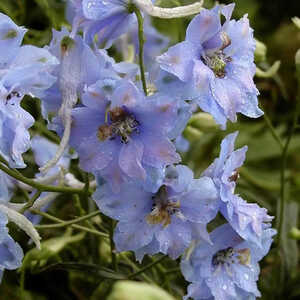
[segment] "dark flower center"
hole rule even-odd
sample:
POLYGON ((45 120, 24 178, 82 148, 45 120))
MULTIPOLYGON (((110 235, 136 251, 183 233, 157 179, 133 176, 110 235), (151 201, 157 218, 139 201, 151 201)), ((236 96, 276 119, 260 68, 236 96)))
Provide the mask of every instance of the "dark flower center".
POLYGON ((229 247, 225 249, 219 251, 213 256, 212 263, 214 266, 223 265, 226 263, 234 263, 233 256, 234 258, 234 249, 231 247, 229 247))
POLYGON ((110 124, 104 124, 99 127, 98 132, 98 137, 102 142, 108 138, 111 140, 115 139, 119 135, 121 142, 126 144, 130 141, 130 136, 134 133, 139 133, 139 127, 140 123, 136 119, 134 115, 129 113, 119 106, 108 111, 110 122, 110 124))
POLYGON ((4 104, 7 104, 11 99, 15 97, 20 98, 21 96, 18 92, 14 91, 11 92, 11 93, 6 96, 6 103, 4 104))
POLYGON ((218 251, 213 257, 212 260, 212 265, 216 267, 222 265, 227 265, 227 266, 234 263, 238 263, 244 265, 248 265, 250 262, 250 258, 251 258, 250 254, 250 250, 248 248, 235 250, 234 248, 230 247, 218 251))
POLYGON ((171 216, 175 214, 175 213, 179 213, 180 204, 179 201, 174 202, 170 199, 169 198, 167 188, 164 184, 153 197, 153 205, 151 213, 147 216, 147 222, 150 224, 161 224, 165 227, 169 225, 171 222, 171 216))
POLYGON ((227 64, 227 63, 232 61, 232 58, 228 56, 227 57, 223 51, 223 50, 231 44, 231 40, 225 32, 221 32, 221 38, 223 42, 222 46, 216 51, 213 53, 207 53, 203 55, 202 55, 201 59, 205 65, 207 65, 214 73, 216 77, 220 78, 224 78, 226 74, 225 68, 227 64))

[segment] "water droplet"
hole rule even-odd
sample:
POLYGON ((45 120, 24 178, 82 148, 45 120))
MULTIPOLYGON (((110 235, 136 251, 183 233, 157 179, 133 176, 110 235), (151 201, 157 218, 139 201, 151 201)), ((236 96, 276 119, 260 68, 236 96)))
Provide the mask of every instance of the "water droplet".
POLYGON ((249 279, 249 275, 248 274, 244 274, 245 279, 248 280, 249 279))
POLYGON ((227 288, 227 285, 223 285, 222 288, 224 290, 228 289, 227 288))

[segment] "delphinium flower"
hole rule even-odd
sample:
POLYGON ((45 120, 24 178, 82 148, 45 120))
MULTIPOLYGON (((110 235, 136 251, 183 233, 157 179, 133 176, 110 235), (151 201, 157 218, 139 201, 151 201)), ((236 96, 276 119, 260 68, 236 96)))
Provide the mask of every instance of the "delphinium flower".
POLYGON ((0 171, 0 203, 6 203, 8 198, 9 200, 11 196, 15 185, 11 177, 5 173, 0 171))
POLYGON ((270 228, 266 229, 262 232, 262 247, 258 247, 254 244, 240 237, 232 228, 229 224, 224 224, 217 228, 210 234, 211 244, 203 241, 199 243, 182 259, 181 266, 181 270, 187 281, 192 282, 188 287, 188 293, 183 299, 193 298, 195 300, 206 299, 225 300, 233 300, 256 299, 260 294, 256 283, 260 270, 258 262, 268 253, 272 242, 272 237, 276 231, 270 228))
MULTIPOLYGON (((78 50, 72 52, 70 60, 72 61, 72 71, 67 74, 62 74, 62 64, 58 65, 53 71, 52 74, 57 77, 64 76, 73 77, 79 78, 76 87, 77 92, 79 99, 85 87, 91 85, 101 78, 101 77, 106 75, 115 63, 114 59, 107 55, 105 50, 92 50, 83 40, 78 34, 74 38, 74 47, 78 50)), ((62 94, 59 80, 54 85, 44 93, 43 97, 41 97, 42 102, 43 116, 47 119, 49 114, 51 116, 56 116, 62 104, 62 94)), ((70 33, 66 28, 62 28, 60 32, 53 29, 52 34, 52 39, 49 46, 44 47, 62 63, 67 41, 71 42, 73 39, 69 39, 70 33)))
POLYGON ((233 133, 228 135, 222 140, 221 144, 221 148, 219 157, 215 159, 213 163, 204 171, 202 175, 206 176, 211 177, 218 188, 222 202, 226 203, 230 202, 235 190, 237 180, 239 176, 239 169, 242 165, 245 159, 246 154, 248 147, 246 146, 236 150, 234 150, 234 146, 236 138, 237 138, 238 132, 233 133))
MULTIPOLYGON (((146 13, 150 15, 162 18, 176 18, 198 13, 202 6, 202 2, 180 7, 173 8, 161 8, 153 5, 154 0, 112 0, 108 1, 104 0, 71 0, 72 5, 75 10, 75 14, 73 17, 73 32, 76 32, 79 28, 83 29, 85 40, 88 44, 93 44, 96 36, 98 45, 106 47, 110 47, 113 41, 120 36, 128 31, 136 25, 136 18, 134 15, 134 11, 133 6, 136 6, 146 13)), ((69 17, 73 14, 69 12, 69 17)))
POLYGON ((79 28, 83 28, 85 40, 88 44, 92 44, 94 42, 94 38, 97 34, 97 43, 105 47, 110 47, 112 42, 122 34, 130 30, 131 26, 137 22, 132 10, 130 13, 130 3, 126 0, 112 0, 108 1, 104 0, 83 0, 81 1, 73 1, 73 6, 76 12, 73 21, 73 31, 79 28))
POLYGON ((6 226, 7 222, 7 218, 1 211, 0 214, 0 282, 1 282, 3 274, 4 269, 13 270, 19 268, 21 265, 23 257, 23 252, 21 248, 11 237, 8 232, 8 230, 6 226))
POLYGON ((20 102, 25 94, 33 95, 38 97, 42 95, 44 90, 49 88, 55 82, 56 78, 49 73, 58 62, 47 50, 38 48, 30 45, 21 46, 22 39, 26 31, 23 27, 18 27, 7 15, 0 14, 0 116, 0 135, 1 139, 0 146, 0 153, 9 163, 11 167, 17 167, 21 168, 25 167, 21 154, 28 150, 30 145, 30 137, 27 129, 32 126, 34 121, 31 115, 20 106, 20 102))
POLYGON ((170 164, 180 162, 180 157, 176 152, 175 147, 168 137, 168 132, 174 127, 173 123, 177 115, 177 107, 175 102, 154 98, 146 99, 142 92, 136 88, 134 84, 127 80, 120 80, 114 84, 115 88, 106 85, 101 87, 102 93, 93 92, 82 99, 83 107, 75 108, 72 113, 73 123, 70 144, 77 150, 80 160, 80 166, 87 172, 98 172, 110 182, 117 192, 119 185, 130 178, 145 181, 147 176, 146 167, 161 169, 170 164), (102 96, 106 94, 108 98, 102 96))
POLYGON ((188 167, 181 165, 175 166, 167 166, 164 177, 161 185, 156 192, 148 192, 140 185, 133 181, 121 185, 120 192, 116 194, 112 192, 110 187, 107 183, 100 185, 94 194, 93 197, 102 212, 107 215, 119 221, 114 234, 114 239, 117 250, 122 251, 133 250, 138 260, 141 260, 145 254, 154 254, 160 252, 167 254, 173 258, 177 258, 190 244, 193 238, 208 240, 208 235, 206 229, 206 225, 216 216, 218 209, 218 205, 217 192, 212 180, 206 176, 199 179, 193 179, 193 173, 188 167))
POLYGON ((247 145, 234 151, 234 145, 238 132, 236 132, 226 136, 221 143, 221 148, 220 155, 201 175, 211 177, 219 191, 220 207, 220 211, 222 214, 241 237, 255 243, 259 246, 261 246, 262 233, 264 229, 270 226, 270 223, 273 218, 268 215, 266 209, 260 207, 256 204, 252 203, 248 203, 240 197, 234 194, 237 180, 239 176, 238 170, 242 165, 245 159, 245 155, 247 150, 247 145))
POLYGON ((258 103, 257 98, 258 92, 253 81, 253 77, 255 73, 254 55, 255 43, 253 36, 253 31, 249 25, 249 21, 246 15, 238 21, 230 20, 234 4, 223 6, 217 6, 211 10, 204 9, 192 20, 187 29, 186 34, 186 40, 172 47, 164 54, 158 58, 161 68, 170 73, 178 77, 182 82, 192 82, 197 96, 195 99, 201 109, 211 114, 224 129, 228 118, 231 122, 235 122, 239 112, 249 117, 258 117, 262 115, 262 111, 258 107, 258 103), (225 21, 222 25, 220 15, 221 14, 225 17, 225 21))
POLYGON ((96 81, 101 71, 101 64, 106 63, 100 61, 96 54, 83 40, 79 35, 72 36, 71 34, 65 34, 66 30, 63 29, 62 32, 54 32, 54 37, 49 49, 55 55, 59 57, 60 65, 54 72, 57 73, 59 78, 57 86, 50 90, 45 101, 52 101, 51 96, 56 93, 56 101, 55 105, 52 104, 45 109, 47 114, 47 108, 55 109, 61 98, 61 104, 57 113, 58 117, 61 121, 64 128, 60 145, 54 157, 39 169, 43 172, 45 172, 56 164, 64 152, 68 145, 71 128, 71 112, 73 107, 77 104, 79 95, 85 85, 93 83, 96 81))

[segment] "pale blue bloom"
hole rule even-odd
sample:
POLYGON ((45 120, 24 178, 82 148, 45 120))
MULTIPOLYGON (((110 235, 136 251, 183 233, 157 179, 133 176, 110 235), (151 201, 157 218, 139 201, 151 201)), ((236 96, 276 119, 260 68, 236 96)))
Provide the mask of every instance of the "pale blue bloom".
POLYGON ((198 94, 195 99, 201 109, 211 114, 221 126, 225 129, 227 118, 234 123, 237 117, 236 114, 241 113, 249 117, 260 117, 263 113, 258 107, 258 103, 257 98, 258 92, 253 81, 253 77, 256 69, 254 62, 255 41, 253 37, 253 31, 249 25, 249 21, 246 15, 238 21, 230 20, 234 4, 225 6, 217 6, 211 10, 204 9, 192 20, 187 29, 186 34, 186 40, 172 47, 164 54, 157 59, 160 64, 162 69, 175 75, 183 82, 192 82, 196 93, 198 94), (220 13, 225 17, 225 23, 221 24, 220 13))
POLYGON ((21 248, 10 236, 8 232, 8 230, 6 226, 7 222, 7 219, 5 215, 0 212, 0 283, 1 281, 4 269, 13 270, 19 268, 21 265, 23 257, 23 252, 21 248))
POLYGON ((165 173, 162 183, 157 192, 148 192, 140 185, 135 182, 130 182, 122 185, 118 194, 113 193, 107 184, 98 187, 93 197, 102 212, 107 215, 119 221, 114 234, 114 240, 118 251, 125 251, 130 250, 134 251, 138 260, 141 260, 145 254, 152 254, 160 252, 167 254, 173 258, 177 258, 190 244, 194 238, 210 241, 206 229, 206 225, 216 216, 218 209, 217 191, 211 179, 207 177, 202 177, 199 179, 193 179, 193 173, 188 167, 181 165, 167 167, 165 173))
POLYGON ((49 74, 58 63, 58 60, 46 50, 29 45, 20 46, 26 30, 14 24, 12 20, 3 14, 0 14, 0 109, 0 153, 9 163, 11 167, 23 168, 25 165, 23 161, 22 154, 30 148, 30 138, 28 130, 33 124, 34 120, 30 114, 20 107, 20 103, 24 95, 26 94, 38 97, 42 96, 45 89, 47 89, 55 82, 56 78, 49 74))
POLYGON ((232 228, 229 224, 224 224, 213 231, 210 235, 212 244, 201 242, 194 247, 182 260, 181 265, 181 270, 187 281, 191 282, 188 288, 188 294, 183 298, 187 300, 190 298, 197 300, 204 299, 227 300, 235 300, 254 299, 261 295, 257 288, 257 282, 260 270, 258 262, 268 253, 272 242, 272 236, 277 232, 270 228, 264 230, 262 234, 262 247, 258 247, 254 244, 241 238, 232 228))

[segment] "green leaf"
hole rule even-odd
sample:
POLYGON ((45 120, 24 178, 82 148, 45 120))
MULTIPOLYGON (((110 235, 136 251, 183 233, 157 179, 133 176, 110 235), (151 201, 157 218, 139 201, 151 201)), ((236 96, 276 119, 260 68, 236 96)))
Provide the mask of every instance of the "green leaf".
POLYGON ((19 271, 24 272, 27 268, 34 269, 39 268, 47 264, 48 260, 56 256, 69 244, 81 241, 84 237, 86 233, 82 233, 75 235, 71 236, 72 230, 68 229, 62 237, 54 238, 49 239, 41 243, 41 250, 36 249, 32 249, 26 253, 23 262, 22 266, 19 271))
POLYGON ((289 202, 286 204, 285 213, 283 226, 282 233, 282 244, 285 262, 290 275, 293 276, 297 270, 298 260, 298 255, 299 251, 298 250, 297 241, 289 237, 289 233, 293 227, 296 227, 298 222, 298 217, 299 207, 298 203, 294 202, 289 202))
POLYGON ((114 271, 108 268, 93 264, 89 264, 73 262, 70 262, 66 263, 58 263, 52 264, 41 270, 43 272, 51 270, 59 270, 74 271, 85 272, 89 274, 92 274, 101 278, 118 280, 127 278, 126 277, 126 275, 121 274, 114 271))

